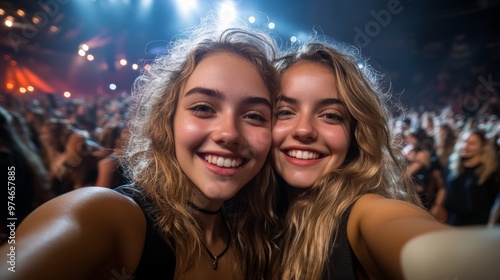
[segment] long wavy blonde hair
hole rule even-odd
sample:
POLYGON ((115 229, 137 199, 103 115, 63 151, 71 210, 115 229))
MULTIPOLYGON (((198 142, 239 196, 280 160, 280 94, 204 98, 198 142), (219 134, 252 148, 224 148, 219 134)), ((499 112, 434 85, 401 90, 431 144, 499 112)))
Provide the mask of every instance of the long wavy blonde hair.
POLYGON ((345 211, 361 196, 368 193, 378 194, 382 196, 412 202, 421 205, 411 186, 411 182, 405 174, 405 169, 402 154, 393 139, 389 124, 390 114, 385 104, 384 97, 377 85, 378 75, 373 74, 367 66, 360 70, 354 53, 350 53, 348 48, 341 48, 322 41, 311 41, 284 55, 277 62, 278 71, 282 74, 293 65, 301 61, 318 63, 327 67, 335 77, 340 99, 348 111, 351 121, 351 143, 346 159, 340 168, 332 171, 320 179, 308 190, 291 203, 284 220, 284 235, 281 247, 283 248, 280 273, 280 279, 320 279, 325 272, 340 223, 345 211))
POLYGON ((495 150, 494 146, 490 139, 487 138, 485 131, 478 129, 473 129, 464 131, 459 139, 455 144, 453 152, 450 156, 449 163, 450 177, 455 178, 459 176, 463 171, 463 161, 461 155, 461 148, 469 136, 473 135, 477 135, 481 142, 481 162, 479 167, 474 171, 478 178, 478 185, 483 184, 492 174, 498 170, 498 161, 497 154, 495 150))
MULTIPOLYGON (((187 203, 195 187, 183 172, 176 158, 173 128, 173 122, 181 89, 198 64, 208 55, 215 52, 230 52, 249 60, 258 70, 274 102, 279 86, 279 82, 277 72, 272 63, 277 53, 275 40, 266 33, 242 27, 221 30, 215 25, 205 23, 187 33, 191 36, 185 39, 179 38, 171 45, 168 53, 155 59, 154 63, 138 77, 134 84, 133 94, 136 103, 129 124, 130 136, 121 159, 129 167, 131 180, 135 183, 152 205, 150 210, 155 222, 176 255, 176 275, 182 275, 202 253, 202 239, 200 229, 188 208, 187 203)), ((244 271, 246 279, 264 279, 266 274, 274 246, 272 240, 277 218, 273 211, 273 200, 274 187, 269 156, 264 166, 257 176, 244 186, 235 197, 225 202, 223 206, 223 213, 232 237, 232 243, 237 259, 235 269, 244 271)))

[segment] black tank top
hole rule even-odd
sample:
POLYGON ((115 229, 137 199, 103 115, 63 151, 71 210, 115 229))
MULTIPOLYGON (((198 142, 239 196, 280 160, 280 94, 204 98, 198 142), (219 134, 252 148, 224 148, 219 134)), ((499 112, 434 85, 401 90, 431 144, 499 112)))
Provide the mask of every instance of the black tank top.
POLYGON ((331 253, 326 270, 323 276, 323 280, 345 280, 358 279, 356 272, 356 269, 359 265, 348 240, 347 231, 347 223, 352 207, 351 205, 346 211, 343 216, 338 230, 338 234, 334 244, 331 244, 331 253))
POLYGON ((154 225, 153 220, 147 210, 151 205, 134 184, 119 186, 113 190, 133 199, 138 204, 142 210, 146 219, 146 233, 142 255, 139 263, 133 275, 132 274, 134 280, 168 279, 174 279, 176 262, 175 255, 172 249, 162 237, 158 229, 154 225))

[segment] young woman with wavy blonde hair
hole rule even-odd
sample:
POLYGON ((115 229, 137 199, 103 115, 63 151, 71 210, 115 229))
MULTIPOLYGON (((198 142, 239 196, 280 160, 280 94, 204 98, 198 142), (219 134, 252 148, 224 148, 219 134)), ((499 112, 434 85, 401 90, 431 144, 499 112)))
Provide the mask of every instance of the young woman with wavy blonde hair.
POLYGON ((453 152, 450 156, 449 167, 449 174, 446 179, 446 194, 444 205, 448 213, 447 223, 457 226, 486 225, 489 219, 490 211, 493 206, 496 196, 500 189, 498 163, 499 159, 491 140, 486 137, 485 131, 478 129, 473 129, 469 131, 464 131, 456 144, 453 152))
MULTIPOLYGON (((177 40, 170 47, 167 54, 156 59, 135 82, 134 93, 136 101, 129 128, 129 139, 121 158, 128 168, 132 184, 112 189, 97 187, 85 187, 56 198, 42 206, 20 225, 16 234, 16 255, 19 265, 15 273, 10 273, 3 261, 0 273, 1 279, 110 279, 114 278, 155 279, 266 279, 273 256, 276 217, 273 211, 274 191, 269 153, 271 146, 272 110, 279 85, 277 73, 272 64, 276 49, 274 40, 265 33, 245 28, 232 28, 220 29, 214 25, 203 25, 198 29, 193 30, 190 38, 177 40)), ((0 251, 5 256, 10 249, 5 245, 0 251)))
POLYGON ((273 131, 273 161, 280 185, 279 204, 283 213, 284 229, 282 240, 282 259, 278 261, 279 279, 402 279, 400 255, 403 246, 411 238, 425 232, 447 230, 447 226, 438 222, 422 208, 409 178, 405 173, 404 160, 388 126, 390 115, 385 105, 385 99, 377 84, 376 75, 370 74, 368 66, 361 69, 352 52, 324 42, 312 41, 300 45, 298 49, 285 54, 276 62, 281 78, 281 92, 277 100, 276 121, 273 131))

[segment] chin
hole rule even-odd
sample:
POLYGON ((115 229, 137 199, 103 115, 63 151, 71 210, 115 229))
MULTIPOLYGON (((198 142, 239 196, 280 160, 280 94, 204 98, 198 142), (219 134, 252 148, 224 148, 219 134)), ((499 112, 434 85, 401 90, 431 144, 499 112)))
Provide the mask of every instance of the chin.
POLYGON ((296 179, 292 179, 288 181, 287 180, 287 184, 292 187, 296 189, 305 190, 310 188, 313 186, 314 182, 297 180, 296 179), (293 182, 293 184, 289 183, 292 182, 293 182))

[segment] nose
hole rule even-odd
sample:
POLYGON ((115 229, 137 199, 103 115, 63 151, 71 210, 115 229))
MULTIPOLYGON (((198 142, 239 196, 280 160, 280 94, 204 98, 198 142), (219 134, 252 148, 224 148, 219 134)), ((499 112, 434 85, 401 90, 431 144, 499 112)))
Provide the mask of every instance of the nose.
POLYGON ((233 146, 241 144, 241 134, 239 122, 238 122, 236 117, 228 116, 220 117, 212 134, 212 140, 217 143, 222 145, 233 146))
POLYGON ((292 132, 292 136, 299 141, 308 142, 312 141, 316 139, 318 134, 313 122, 312 119, 308 118, 309 117, 302 116, 297 119, 297 122, 292 132))

